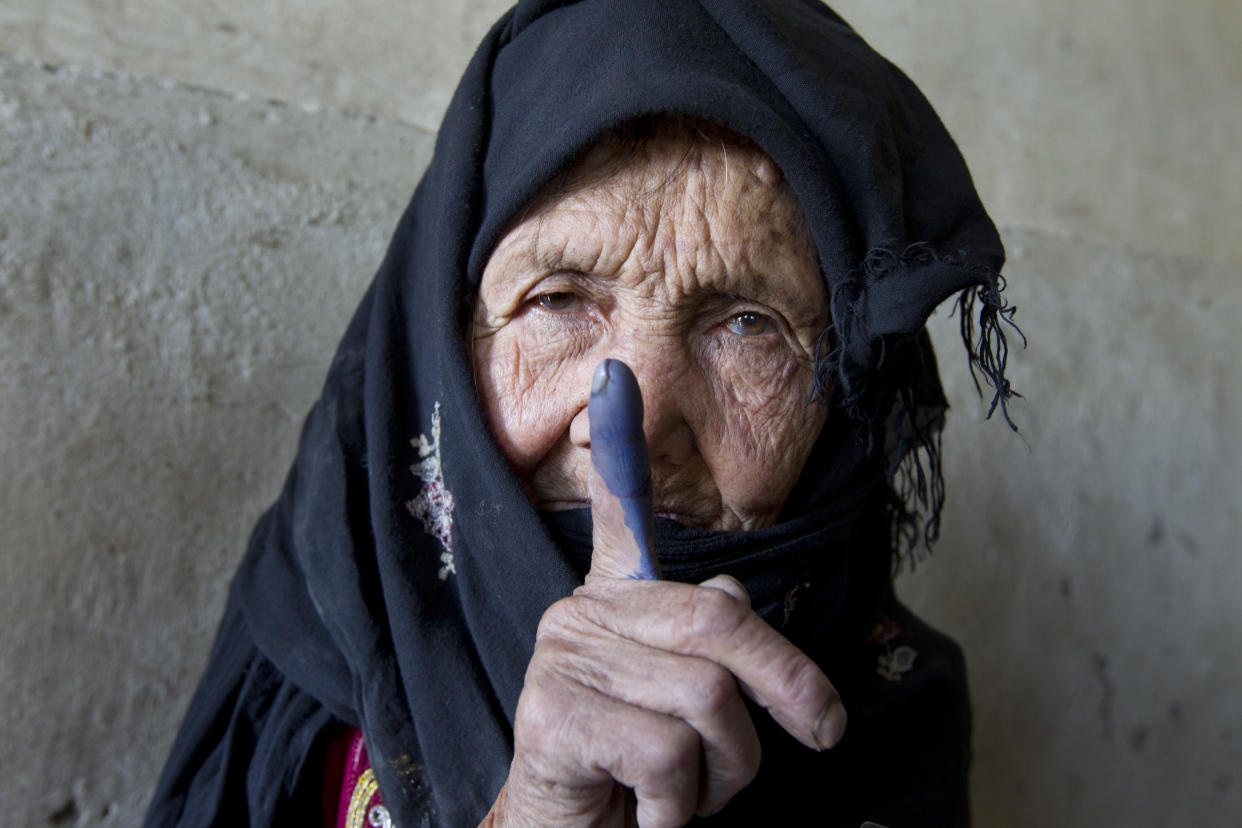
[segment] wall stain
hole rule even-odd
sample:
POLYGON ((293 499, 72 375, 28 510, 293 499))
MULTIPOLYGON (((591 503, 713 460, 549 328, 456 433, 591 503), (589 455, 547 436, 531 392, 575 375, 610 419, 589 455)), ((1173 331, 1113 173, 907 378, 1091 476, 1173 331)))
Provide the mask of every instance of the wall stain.
POLYGON ((51 825, 65 825, 76 821, 79 813, 77 804, 75 799, 70 797, 67 801, 54 811, 48 815, 46 822, 51 825))
POLYGON ((1153 546, 1158 546, 1163 542, 1165 535, 1165 525, 1163 516, 1158 513, 1153 516, 1153 521, 1148 533, 1147 539, 1149 544, 1153 546))
POLYGON ((1108 673, 1108 660, 1101 652, 1093 652, 1092 659, 1094 668, 1100 687, 1100 699, 1098 707, 1098 714, 1100 719, 1102 736, 1105 742, 1111 742, 1113 734, 1113 707, 1115 695, 1115 687, 1108 673))

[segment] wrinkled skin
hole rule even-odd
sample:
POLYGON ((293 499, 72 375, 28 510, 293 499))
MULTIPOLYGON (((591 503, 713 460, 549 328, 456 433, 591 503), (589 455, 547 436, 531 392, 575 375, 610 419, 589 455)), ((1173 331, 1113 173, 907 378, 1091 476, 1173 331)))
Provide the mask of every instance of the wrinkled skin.
POLYGON ((772 523, 794 483, 826 416, 823 406, 808 405, 815 340, 828 323, 825 292, 802 211, 777 167, 757 149, 701 143, 696 147, 671 138, 645 147, 647 154, 604 181, 566 195, 517 224, 500 242, 485 269, 476 306, 473 340, 476 380, 492 432, 538 508, 551 510, 587 506, 590 462, 587 408, 592 372, 603 357, 621 358, 635 372, 643 393, 656 511, 688 524, 719 529, 753 529, 772 523))
MULTIPOLYGON (((554 510, 604 503, 605 491, 591 468, 587 406, 593 369, 606 356, 630 365, 642 388, 656 512, 695 526, 750 530, 774 523, 826 418, 823 407, 808 404, 815 340, 827 323, 826 299, 804 217, 780 171, 761 151, 736 139, 668 128, 616 165, 617 147, 599 145, 579 163, 567 192, 537 206, 502 238, 485 269, 475 307, 472 343, 476 381, 492 432, 538 508, 554 510)), ((682 825, 693 815, 714 813, 755 777, 760 761, 759 743, 741 695, 756 699, 789 733, 814 750, 830 747, 841 737, 846 715, 832 684, 813 662, 751 611, 744 586, 723 575, 698 586, 624 578, 633 566, 612 549, 620 513, 596 507, 592 568, 584 585, 544 613, 517 710, 510 777, 485 822, 497 825, 682 825)))

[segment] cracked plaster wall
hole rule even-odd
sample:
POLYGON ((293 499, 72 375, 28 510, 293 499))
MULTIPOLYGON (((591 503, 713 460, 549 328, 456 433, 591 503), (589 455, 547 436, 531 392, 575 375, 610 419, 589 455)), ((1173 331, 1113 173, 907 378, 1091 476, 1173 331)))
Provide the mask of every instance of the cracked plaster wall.
MULTIPOLYGON (((504 3, 287 0, 258 4, 221 0, 175 7, 155 0, 11 0, 0 8, 0 464, 0 699, 0 812, 11 825, 135 825, 205 656, 228 582, 254 518, 274 498, 335 343, 429 154, 433 130, 471 49, 504 3)), ((1242 6, 1218 0, 1054 1, 1027 8, 968 0, 932 4, 846 0, 835 7, 924 87, 961 144, 1010 249, 1009 282, 1032 346, 1013 356, 1023 438, 982 417, 947 319, 933 325, 954 410, 945 444, 950 499, 940 551, 899 584, 909 601, 965 644, 976 710, 974 803, 979 826, 1230 824, 1242 816, 1242 563, 1239 559, 1242 394, 1237 338, 1242 329, 1242 155, 1242 6)))

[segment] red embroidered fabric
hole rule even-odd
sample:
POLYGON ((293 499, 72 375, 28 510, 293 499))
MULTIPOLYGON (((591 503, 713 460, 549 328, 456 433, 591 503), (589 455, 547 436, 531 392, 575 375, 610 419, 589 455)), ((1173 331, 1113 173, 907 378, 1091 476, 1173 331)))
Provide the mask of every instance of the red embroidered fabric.
POLYGON ((349 729, 342 732, 329 747, 324 766, 324 828, 360 828, 386 825, 387 812, 383 810, 383 801, 366 752, 362 732, 357 729, 349 729))

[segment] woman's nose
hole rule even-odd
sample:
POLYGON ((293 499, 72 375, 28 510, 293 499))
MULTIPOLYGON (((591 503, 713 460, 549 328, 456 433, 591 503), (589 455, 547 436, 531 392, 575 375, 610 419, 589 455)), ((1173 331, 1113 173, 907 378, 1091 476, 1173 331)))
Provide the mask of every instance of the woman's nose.
MULTIPOLYGON (((637 347, 620 350, 600 358, 618 359, 626 364, 636 376, 643 398, 643 427, 653 468, 663 464, 678 465, 683 463, 693 454, 695 442, 689 416, 694 405, 694 389, 687 361, 677 355, 637 347)), ((571 439, 577 446, 589 446, 589 416, 585 405, 571 426, 571 439)))
POLYGON ((686 387, 686 383, 678 381, 685 372, 670 373, 637 370, 636 373, 643 396, 644 408, 644 432, 648 446, 648 453, 654 468, 662 464, 681 465, 690 457, 694 449, 694 435, 688 418, 689 406, 693 403, 691 389, 686 387))

